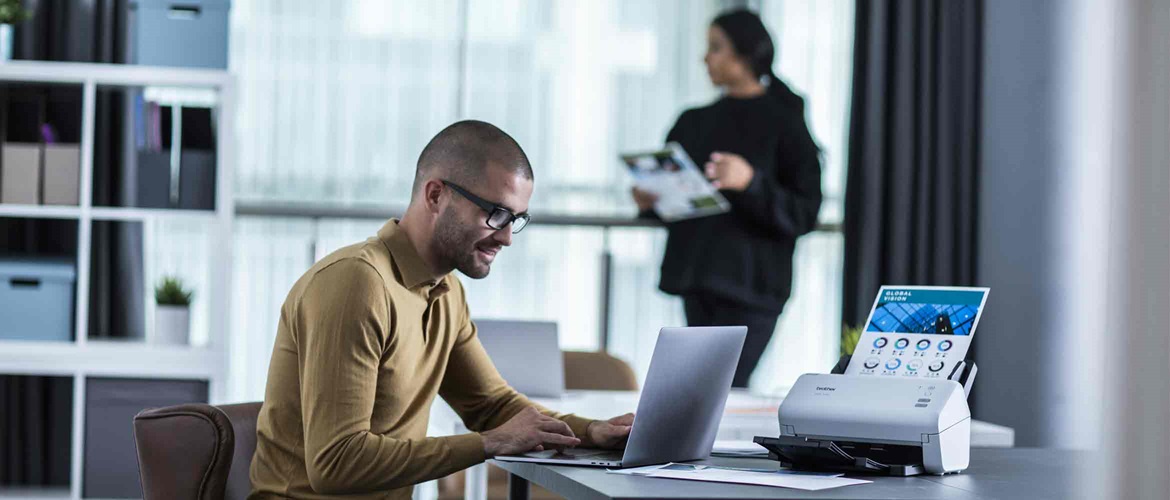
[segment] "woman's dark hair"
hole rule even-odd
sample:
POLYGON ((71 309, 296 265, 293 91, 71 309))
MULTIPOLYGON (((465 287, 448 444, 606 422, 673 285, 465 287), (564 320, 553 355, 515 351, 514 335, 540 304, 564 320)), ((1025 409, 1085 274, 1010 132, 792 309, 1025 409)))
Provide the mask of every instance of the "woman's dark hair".
POLYGON ((745 59, 757 78, 767 77, 768 94, 787 104, 802 100, 794 93, 773 73, 772 66, 775 54, 775 47, 772 39, 759 16, 748 9, 736 9, 721 14, 712 21, 712 25, 719 27, 729 38, 735 52, 745 59))

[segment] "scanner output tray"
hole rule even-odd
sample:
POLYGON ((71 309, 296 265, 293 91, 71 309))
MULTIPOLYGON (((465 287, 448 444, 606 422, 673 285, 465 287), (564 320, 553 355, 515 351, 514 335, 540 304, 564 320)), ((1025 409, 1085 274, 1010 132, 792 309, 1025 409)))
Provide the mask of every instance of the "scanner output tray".
POLYGON ((884 445, 868 443, 815 439, 792 436, 767 437, 757 436, 752 440, 769 451, 769 458, 779 461, 785 466, 802 470, 822 470, 895 476, 910 476, 922 474, 925 470, 921 462, 921 449, 906 445, 884 445))

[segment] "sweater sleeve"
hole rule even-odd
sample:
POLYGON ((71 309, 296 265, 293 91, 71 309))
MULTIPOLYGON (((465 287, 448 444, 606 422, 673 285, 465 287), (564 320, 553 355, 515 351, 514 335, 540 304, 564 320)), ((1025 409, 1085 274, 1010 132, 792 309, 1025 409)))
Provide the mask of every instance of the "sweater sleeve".
POLYGON ((799 113, 782 126, 784 130, 778 142, 774 165, 752 165, 755 170, 752 180, 743 192, 723 191, 737 215, 744 217, 769 231, 788 238, 795 238, 811 231, 816 227, 819 210, 822 200, 819 152, 809 132, 801 107, 799 113))
POLYGON ((343 494, 389 490, 443 477, 484 460, 482 438, 478 433, 438 438, 398 439, 371 433, 371 422, 381 354, 393 330, 390 320, 388 294, 377 271, 366 262, 346 258, 319 272, 302 297, 294 319, 300 323, 298 364, 300 371, 305 464, 311 487, 321 494, 343 494))
MULTIPOLYGON (((445 375, 440 387, 440 395, 461 418, 469 430, 483 432, 498 427, 527 407, 533 407, 542 413, 567 423, 575 435, 582 440, 582 446, 590 446, 586 431, 592 420, 574 415, 555 412, 532 402, 509 386, 500 375, 479 341, 476 327, 467 314, 463 314, 457 337, 449 358, 445 375)), ((458 293, 463 304, 463 311, 467 310, 462 287, 457 280, 451 280, 458 285, 450 293, 458 293)))

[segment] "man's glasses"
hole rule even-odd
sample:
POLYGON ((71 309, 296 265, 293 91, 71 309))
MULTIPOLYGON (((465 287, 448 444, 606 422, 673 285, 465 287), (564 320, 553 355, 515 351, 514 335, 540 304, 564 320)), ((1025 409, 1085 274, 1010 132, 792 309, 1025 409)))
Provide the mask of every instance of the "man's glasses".
POLYGON ((500 230, 511 224, 513 234, 519 233, 531 219, 528 213, 515 214, 503 206, 483 199, 469 192, 465 189, 453 183, 446 181, 442 181, 443 184, 473 203, 488 214, 485 222, 488 227, 496 230, 500 230))

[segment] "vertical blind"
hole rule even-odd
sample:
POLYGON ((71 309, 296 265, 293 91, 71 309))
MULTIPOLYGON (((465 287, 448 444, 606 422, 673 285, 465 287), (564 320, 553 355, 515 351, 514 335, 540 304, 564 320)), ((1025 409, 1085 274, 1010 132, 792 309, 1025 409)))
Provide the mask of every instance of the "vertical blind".
MULTIPOLYGON (((717 0, 608 0, 585 2, 565 0, 441 0, 422 2, 370 0, 241 0, 233 3, 229 65, 238 78, 237 200, 256 202, 406 205, 417 156, 428 139, 455 119, 472 118, 490 121, 517 138, 535 165, 536 186, 531 210, 538 214, 634 215, 627 177, 617 158, 618 152, 658 147, 681 110, 717 99, 702 64, 708 23, 726 4, 717 0)), ((517 236, 485 280, 463 279, 474 317, 552 320, 558 322, 564 349, 595 349, 598 345, 602 250, 611 250, 614 264, 608 349, 644 375, 659 327, 684 324, 681 302, 656 290, 665 232, 659 229, 612 229, 607 238, 599 228, 534 226, 517 236)), ((291 285, 318 257, 374 234, 380 223, 360 220, 241 217, 236 224, 229 399, 261 399, 281 304, 291 285)), ((806 98, 809 124, 824 153, 824 222, 839 222, 852 49, 852 0, 779 0, 763 2, 759 8, 778 45, 777 73, 806 98)), ((798 245, 794 293, 752 386, 759 391, 779 391, 802 372, 827 370, 837 357, 840 307, 841 235, 824 231, 803 238, 798 245)))

